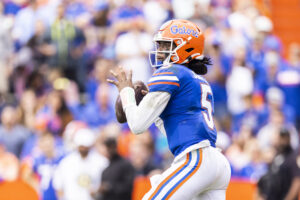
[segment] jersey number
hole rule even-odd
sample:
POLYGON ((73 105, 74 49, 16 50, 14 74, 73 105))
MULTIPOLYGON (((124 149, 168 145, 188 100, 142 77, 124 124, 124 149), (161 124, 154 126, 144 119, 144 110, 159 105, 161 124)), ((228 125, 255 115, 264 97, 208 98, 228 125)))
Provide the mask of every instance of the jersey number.
POLYGON ((202 112, 204 118, 206 123, 210 129, 214 129, 214 124, 212 112, 212 105, 211 101, 207 98, 209 94, 212 95, 212 92, 210 87, 209 86, 209 85, 201 83, 201 85, 200 83, 202 93, 201 94, 201 104, 202 108, 206 110, 208 112, 202 112))

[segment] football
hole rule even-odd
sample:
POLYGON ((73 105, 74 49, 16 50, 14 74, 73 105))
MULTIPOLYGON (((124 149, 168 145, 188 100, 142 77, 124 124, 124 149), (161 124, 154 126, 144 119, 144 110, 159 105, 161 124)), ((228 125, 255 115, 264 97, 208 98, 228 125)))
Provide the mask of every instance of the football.
MULTIPOLYGON (((135 92, 135 97, 137 105, 139 105, 139 104, 143 98, 146 94, 141 91, 148 91, 148 89, 146 85, 141 81, 137 81, 133 83, 134 88, 135 92)), ((119 123, 123 123, 127 122, 126 116, 123 110, 122 103, 119 95, 117 98, 115 105, 115 111, 116 117, 119 123)))

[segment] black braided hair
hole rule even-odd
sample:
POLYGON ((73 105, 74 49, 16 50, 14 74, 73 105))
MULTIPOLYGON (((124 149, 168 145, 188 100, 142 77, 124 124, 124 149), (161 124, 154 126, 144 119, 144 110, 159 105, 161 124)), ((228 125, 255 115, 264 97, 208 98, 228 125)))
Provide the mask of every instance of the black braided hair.
POLYGON ((212 63, 211 58, 204 56, 205 57, 201 60, 195 59, 189 61, 188 63, 184 64, 184 65, 193 71, 197 74, 201 75, 205 75, 207 73, 207 69, 208 65, 212 65, 212 63))

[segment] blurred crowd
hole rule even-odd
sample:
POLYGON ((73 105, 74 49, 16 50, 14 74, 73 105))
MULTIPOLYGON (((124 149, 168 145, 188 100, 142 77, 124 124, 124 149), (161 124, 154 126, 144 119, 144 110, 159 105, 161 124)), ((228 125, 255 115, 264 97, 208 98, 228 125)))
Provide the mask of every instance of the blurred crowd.
POLYGON ((8 181, 20 178, 32 185, 39 193, 41 199, 130 199, 136 177, 157 173, 169 166, 172 156, 168 149, 166 137, 153 126, 144 134, 136 136, 131 134, 127 124, 118 124, 115 116, 114 105, 118 92, 116 88, 106 82, 110 70, 119 65, 133 70, 133 79, 147 82, 153 71, 148 62, 148 52, 153 49, 152 38, 162 23, 173 18, 188 19, 198 24, 205 34, 206 40, 205 54, 211 58, 213 63, 205 77, 211 85, 214 95, 215 106, 214 110, 215 122, 218 132, 217 146, 224 152, 231 164, 233 178, 244 179, 258 184, 262 196, 268 196, 268 191, 275 189, 270 184, 278 174, 288 172, 285 176, 288 188, 299 174, 300 86, 300 45, 296 43, 286 47, 285 56, 280 38, 273 34, 273 22, 258 9, 254 0, 239 1, 225 0, 1 0, 0 5, 0 108, 1 115, 0 136, 0 181, 8 181), (281 167, 286 160, 281 158, 289 158, 285 167, 281 167))

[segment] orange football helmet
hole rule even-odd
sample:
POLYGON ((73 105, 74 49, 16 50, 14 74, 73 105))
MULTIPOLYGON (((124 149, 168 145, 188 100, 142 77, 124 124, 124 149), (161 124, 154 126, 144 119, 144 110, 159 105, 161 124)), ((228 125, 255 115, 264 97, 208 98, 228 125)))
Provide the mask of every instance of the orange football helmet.
POLYGON ((155 51, 151 51, 149 55, 151 65, 154 67, 167 66, 172 63, 183 64, 190 62, 191 60, 198 59, 200 60, 203 59, 204 41, 204 34, 197 25, 187 20, 178 19, 168 21, 161 26, 158 32, 154 37, 155 51), (169 43, 169 49, 162 49, 158 46, 163 43, 169 43), (160 54, 164 54, 167 55, 165 59, 162 62, 160 54))

